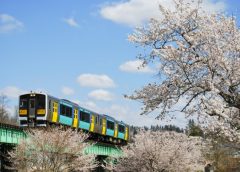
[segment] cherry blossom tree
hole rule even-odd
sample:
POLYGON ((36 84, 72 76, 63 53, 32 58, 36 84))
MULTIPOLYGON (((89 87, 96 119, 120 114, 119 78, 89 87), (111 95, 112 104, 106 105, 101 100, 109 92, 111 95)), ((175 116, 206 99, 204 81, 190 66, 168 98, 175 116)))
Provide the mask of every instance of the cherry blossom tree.
POLYGON ((37 171, 47 172, 72 171, 86 171, 95 168, 97 165, 94 155, 84 153, 84 149, 91 145, 85 141, 89 135, 68 129, 65 130, 57 128, 51 128, 43 129, 35 129, 31 130, 27 133, 28 139, 24 140, 18 145, 16 146, 15 150, 9 153, 11 159, 14 164, 14 167, 20 171, 26 171, 30 172, 37 171))
POLYGON ((201 138, 193 137, 187 137, 185 134, 173 132, 165 132, 141 131, 135 137, 133 143, 129 143, 126 147, 123 148, 124 155, 121 157, 117 157, 117 163, 108 163, 106 168, 116 171, 134 171, 149 172, 147 171, 156 172, 182 172, 203 170, 204 168, 205 160, 202 155, 201 151, 202 145, 203 147, 201 138))
POLYGON ((130 41, 144 48, 144 53, 139 58, 143 60, 143 65, 153 62, 159 64, 159 72, 162 77, 161 83, 152 83, 137 91, 128 98, 143 101, 143 114, 147 114, 157 110, 161 112, 157 115, 159 119, 165 118, 172 112, 174 107, 180 102, 186 102, 180 109, 174 109, 183 112, 187 115, 197 114, 205 123, 204 126, 208 126, 207 129, 216 134, 236 143, 240 143, 240 66, 240 31, 237 25, 236 18, 232 16, 229 17, 224 14, 219 12, 211 13, 203 10, 201 1, 191 0, 175 0, 175 7, 171 9, 167 9, 160 5, 159 7, 162 17, 150 20, 147 26, 136 28, 135 32, 128 37, 130 41))

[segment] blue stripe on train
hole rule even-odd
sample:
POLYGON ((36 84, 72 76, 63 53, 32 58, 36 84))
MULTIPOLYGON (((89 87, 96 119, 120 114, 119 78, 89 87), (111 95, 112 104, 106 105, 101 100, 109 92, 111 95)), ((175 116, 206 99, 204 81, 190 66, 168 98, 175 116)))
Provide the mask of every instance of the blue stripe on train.
POLYGON ((108 129, 107 130, 106 135, 110 136, 114 136, 114 130, 108 129))
POLYGON ((89 130, 90 126, 90 123, 86 122, 80 120, 80 123, 79 128, 87 130, 89 130))
POLYGON ((124 133, 119 132, 118 134, 118 138, 123 139, 124 139, 124 133))
POLYGON ((61 115, 60 116, 59 122, 62 124, 68 125, 71 126, 72 124, 72 118, 61 115))

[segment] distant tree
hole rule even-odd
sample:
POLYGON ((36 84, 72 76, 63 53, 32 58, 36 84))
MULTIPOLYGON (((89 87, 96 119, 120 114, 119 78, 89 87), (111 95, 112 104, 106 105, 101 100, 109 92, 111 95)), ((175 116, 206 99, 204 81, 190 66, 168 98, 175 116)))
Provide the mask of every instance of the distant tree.
POLYGON ((118 163, 107 164, 106 168, 111 170, 118 171, 129 171, 152 172, 188 172, 192 172, 200 170, 203 170, 205 161, 201 153, 201 147, 202 140, 199 138, 194 138, 188 137, 184 134, 173 132, 161 132, 145 131, 143 130, 137 134, 134 139, 134 142, 129 144, 122 149, 124 153, 122 157, 116 157, 118 163))
POLYGON ((151 131, 175 131, 179 133, 183 133, 184 132, 183 129, 181 129, 178 127, 174 125, 166 125, 162 126, 158 125, 152 125, 149 127, 146 126, 142 127, 132 126, 130 127, 130 131, 133 136, 142 131, 140 130, 142 129, 146 131, 150 130, 151 131))
POLYGON ((140 129, 140 127, 134 126, 130 126, 130 132, 132 136, 136 135, 140 129))
POLYGON ((145 131, 148 131, 150 129, 146 126, 143 127, 145 131))
POLYGON ((191 119, 188 121, 187 130, 187 134, 190 136, 199 136, 203 137, 204 134, 200 126, 196 124, 195 123, 193 119, 191 119))
POLYGON ((97 165, 95 161, 95 156, 88 154, 83 153, 85 148, 92 145, 84 141, 87 139, 88 135, 80 132, 74 131, 71 129, 67 129, 65 130, 57 128, 51 128, 45 129, 35 129, 31 130, 27 133, 28 139, 24 140, 18 145, 16 146, 15 150, 9 153, 11 160, 18 171, 39 172, 53 172, 82 171, 86 171, 95 168, 97 165))
POLYGON ((19 111, 18 113, 19 107, 18 106, 14 106, 14 113, 12 117, 11 118, 11 123, 17 125, 19 125, 19 121, 18 117, 19 115, 19 111))
POLYGON ((17 125, 18 115, 18 111, 17 113, 18 108, 16 105, 14 108, 14 114, 10 114, 10 112, 8 110, 8 100, 7 95, 6 97, 3 93, 1 96, 0 94, 0 123, 10 124, 13 125, 17 125))
POLYGON ((0 122, 4 123, 8 121, 9 119, 9 112, 7 110, 7 98, 6 96, 2 94, 1 96, 0 94, 0 122))
POLYGON ((135 100, 139 100, 143 102, 143 114, 147 114, 157 109, 159 110, 158 119, 165 118, 172 111, 176 104, 185 102, 181 109, 178 110, 188 115, 197 114, 200 118, 205 120, 206 129, 233 142, 240 143, 240 117, 239 113, 240 109, 240 46, 240 30, 237 24, 236 18, 232 16, 228 17, 223 13, 210 13, 203 10, 203 5, 201 0, 174 0, 175 5, 168 9, 160 5, 160 9, 161 17, 151 19, 147 25, 137 28, 135 32, 128 37, 130 41, 144 48, 144 53, 139 58, 143 60, 143 66, 151 62, 156 62, 159 67, 159 73, 163 76, 161 82, 149 84, 141 90, 137 91, 131 96, 128 97, 135 100))

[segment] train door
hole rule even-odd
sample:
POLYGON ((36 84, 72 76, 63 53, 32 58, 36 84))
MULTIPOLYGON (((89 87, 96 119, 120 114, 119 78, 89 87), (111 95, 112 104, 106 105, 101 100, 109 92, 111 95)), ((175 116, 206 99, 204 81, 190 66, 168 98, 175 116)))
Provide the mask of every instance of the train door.
POLYGON ((76 109, 74 109, 74 114, 73 127, 76 128, 78 127, 78 110, 76 109))
POLYGON ((94 132, 97 133, 101 134, 100 126, 99 121, 99 115, 96 114, 95 121, 94 132))
POLYGON ((58 119, 58 103, 57 102, 53 102, 53 110, 52 115, 53 113, 52 118, 52 122, 55 122, 56 123, 58 119))
POLYGON ((29 118, 35 118, 35 98, 30 98, 29 101, 29 118))
POLYGON ((115 123, 114 136, 116 139, 118 136, 118 125, 119 124, 115 123))
POLYGON ((90 131, 93 132, 94 131, 95 119, 95 115, 92 114, 91 116, 91 120, 90 131))
POLYGON ((124 139, 127 140, 128 140, 128 133, 129 135, 128 127, 126 127, 125 131, 125 135, 124 139))
POLYGON ((106 119, 104 118, 100 119, 102 120, 102 135, 106 135, 106 119))

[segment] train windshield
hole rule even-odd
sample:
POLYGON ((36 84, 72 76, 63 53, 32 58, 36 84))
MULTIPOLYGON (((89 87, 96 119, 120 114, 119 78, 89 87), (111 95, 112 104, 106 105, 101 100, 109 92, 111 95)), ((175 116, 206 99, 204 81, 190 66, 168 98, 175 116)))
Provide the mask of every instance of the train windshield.
POLYGON ((41 109, 45 109, 45 95, 38 94, 34 95, 36 94, 30 95, 32 94, 28 94, 20 96, 19 108, 22 109, 27 109, 28 107, 33 108, 41 109))
POLYGON ((20 99, 19 108, 27 108, 28 106, 28 100, 26 96, 21 96, 20 99))
POLYGON ((110 121, 107 121, 107 128, 113 130, 114 130, 114 122, 110 121))
POLYGON ((40 109, 45 109, 45 95, 36 95, 37 103, 37 108, 40 109))

